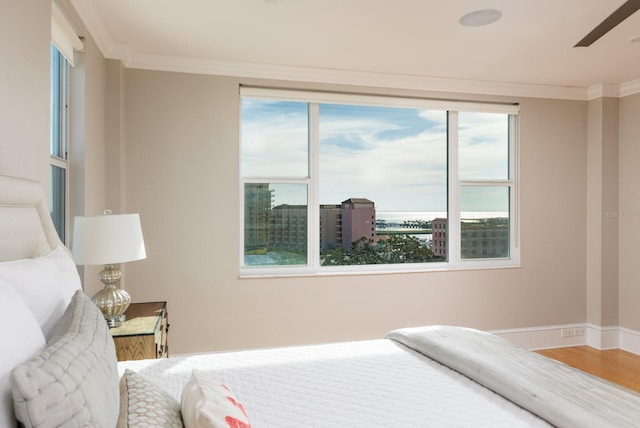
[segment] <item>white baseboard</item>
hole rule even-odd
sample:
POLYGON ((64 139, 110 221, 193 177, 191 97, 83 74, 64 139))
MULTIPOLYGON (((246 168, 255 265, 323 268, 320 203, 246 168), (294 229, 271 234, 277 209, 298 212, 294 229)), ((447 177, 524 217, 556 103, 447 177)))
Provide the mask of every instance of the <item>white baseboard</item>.
POLYGON ((620 344, 619 348, 632 353, 640 355, 640 332, 621 327, 620 326, 619 331, 620 344))
POLYGON ((588 324, 587 331, 587 342, 586 344, 594 348, 602 350, 613 349, 621 349, 620 344, 620 328, 617 326, 606 326, 606 327, 588 324))
MULTIPOLYGON (((640 355, 640 332, 622 327, 614 326, 605 327, 584 323, 546 326, 511 329, 491 330, 490 332, 531 350, 538 350, 587 345, 600 350, 613 349, 619 349, 640 355)), ((172 354, 172 357, 197 355, 202 353, 190 353, 188 354, 172 354)))
POLYGON ((568 324, 566 325, 559 325, 512 329, 494 330, 490 332, 529 349, 536 350, 565 347, 587 345, 587 337, 586 324, 568 324), (569 331, 573 334, 569 336, 565 334, 563 338, 563 331, 569 331))
POLYGON ((640 355, 640 332, 622 327, 614 326, 599 326, 583 323, 585 324, 573 324, 546 326, 513 329, 495 330, 490 332, 529 349, 535 350, 587 345, 600 350, 613 349, 620 349, 640 355))

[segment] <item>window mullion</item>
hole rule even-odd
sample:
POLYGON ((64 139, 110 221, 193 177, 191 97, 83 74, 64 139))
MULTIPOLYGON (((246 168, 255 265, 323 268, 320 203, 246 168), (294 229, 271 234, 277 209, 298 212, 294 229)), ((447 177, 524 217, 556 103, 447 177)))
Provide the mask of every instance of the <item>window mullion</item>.
POLYGON ((509 178, 511 183, 509 195, 510 199, 509 208, 510 206, 510 220, 511 228, 510 239, 511 257, 519 261, 520 257, 519 248, 519 183, 519 146, 518 144, 519 140, 518 136, 519 132, 518 125, 518 121, 515 115, 509 115, 509 178))
POLYGON ((68 152, 69 130, 70 119, 69 108, 69 70, 68 63, 63 59, 61 59, 61 67, 60 74, 61 78, 60 85, 60 104, 59 108, 62 113, 62 117, 60 133, 60 156, 66 160, 68 160, 68 152))
POLYGON ((320 156, 319 129, 319 103, 309 103, 309 128, 308 132, 309 140, 309 172, 308 211, 308 225, 308 243, 307 250, 309 265, 315 272, 320 268, 320 223, 319 184, 319 160, 320 156))
POLYGON ((512 186, 512 180, 459 180, 459 184, 462 186, 481 186, 485 187, 490 186, 501 187, 512 186))
POLYGON ((458 111, 449 111, 447 115, 448 153, 448 217, 447 248, 448 262, 453 266, 457 266, 460 259, 461 230, 460 223, 460 202, 459 198, 460 188, 458 161, 459 152, 458 111))
POLYGON ((66 160, 56 156, 52 155, 50 155, 50 165, 58 167, 58 168, 66 170, 68 162, 66 160))

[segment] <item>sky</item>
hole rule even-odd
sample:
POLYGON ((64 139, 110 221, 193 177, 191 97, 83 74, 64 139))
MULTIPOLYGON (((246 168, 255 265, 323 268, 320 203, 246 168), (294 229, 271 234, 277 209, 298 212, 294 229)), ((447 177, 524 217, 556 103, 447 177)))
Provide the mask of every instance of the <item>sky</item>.
MULTIPOLYGON (((336 204, 353 197, 370 199, 374 202, 377 211, 446 211, 447 155, 446 112, 441 110, 405 109, 401 108, 321 104, 319 116, 319 190, 321 204, 336 204)), ((242 160, 241 170, 244 177, 270 177, 269 183, 281 178, 303 178, 309 174, 308 163, 308 109, 306 103, 250 99, 242 100, 241 152, 242 160)), ((506 114, 461 112, 459 117, 460 149, 459 169, 461 179, 508 179, 508 122, 506 114)), ((505 188, 466 187, 461 190, 461 207, 463 211, 508 211, 508 193, 505 188)), ((281 203, 306 204, 307 189, 304 184, 273 185, 276 206, 281 203)))

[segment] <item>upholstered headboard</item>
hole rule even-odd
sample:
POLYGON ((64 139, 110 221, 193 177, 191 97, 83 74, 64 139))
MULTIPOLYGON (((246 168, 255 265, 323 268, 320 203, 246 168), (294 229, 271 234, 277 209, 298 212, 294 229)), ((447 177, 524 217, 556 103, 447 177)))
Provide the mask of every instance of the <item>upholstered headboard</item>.
POLYGON ((0 324, 7 326, 15 324, 20 328, 5 328, 0 335, 3 351, 0 357, 0 427, 16 427, 16 419, 26 426, 96 426, 115 427, 118 415, 118 377, 115 348, 102 313, 81 290, 81 283, 76 266, 57 234, 50 216, 44 190, 38 182, 0 175, 0 324))
POLYGON ((0 262, 14 260, 39 257, 48 254, 59 245, 63 245, 53 225, 45 198, 44 190, 38 182, 0 175, 0 262))

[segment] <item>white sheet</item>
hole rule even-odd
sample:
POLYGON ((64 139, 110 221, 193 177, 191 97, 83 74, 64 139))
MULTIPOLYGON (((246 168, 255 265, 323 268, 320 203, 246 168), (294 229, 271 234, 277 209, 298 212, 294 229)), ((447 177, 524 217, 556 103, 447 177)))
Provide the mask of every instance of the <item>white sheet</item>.
POLYGON ((428 326, 391 331, 387 336, 463 374, 561 427, 588 427, 609 428, 638 427, 640 422, 640 394, 529 351, 495 335, 469 328, 446 326, 428 326))
POLYGON ((390 340, 378 340, 190 356, 158 360, 119 362, 121 373, 126 368, 136 371, 162 387, 177 399, 194 368, 207 371, 220 382, 228 385, 245 407, 254 428, 267 427, 503 427, 546 427, 550 425, 532 414, 463 376, 433 361, 390 340))

